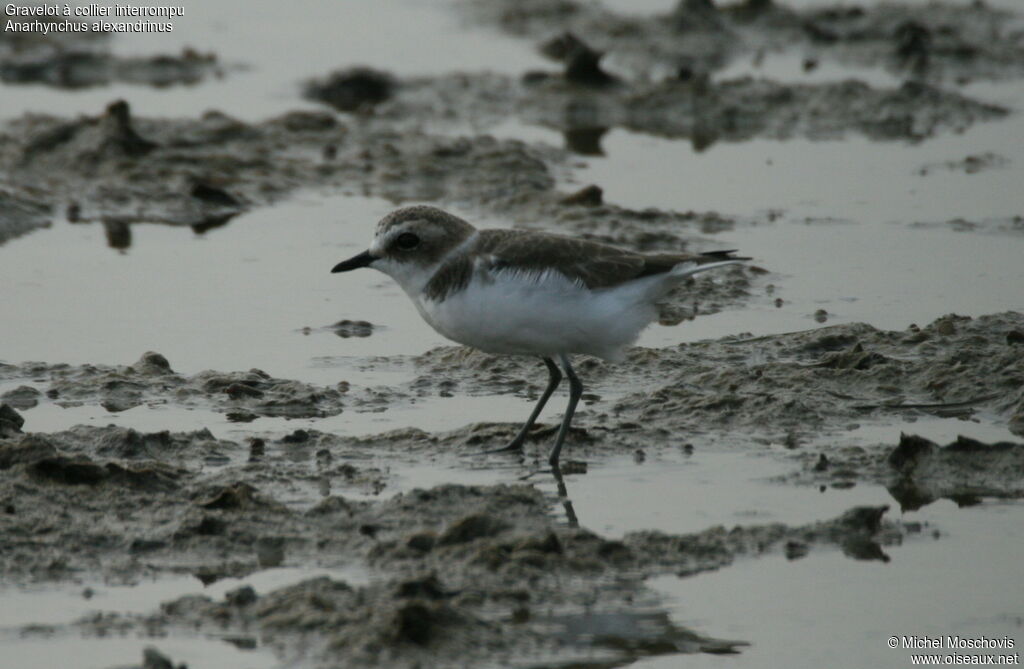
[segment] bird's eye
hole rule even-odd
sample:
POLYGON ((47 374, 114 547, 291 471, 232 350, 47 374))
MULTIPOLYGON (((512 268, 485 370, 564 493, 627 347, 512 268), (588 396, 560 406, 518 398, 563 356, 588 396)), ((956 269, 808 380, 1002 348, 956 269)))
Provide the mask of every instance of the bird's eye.
POLYGON ((418 236, 412 233, 407 232, 399 235, 394 242, 397 248, 404 250, 410 250, 416 247, 421 242, 418 236))

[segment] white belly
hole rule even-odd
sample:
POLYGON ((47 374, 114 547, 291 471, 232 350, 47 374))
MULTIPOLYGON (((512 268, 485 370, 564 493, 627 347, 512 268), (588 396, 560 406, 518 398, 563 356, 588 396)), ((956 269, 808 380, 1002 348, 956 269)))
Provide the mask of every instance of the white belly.
POLYGON ((468 287, 440 301, 425 300, 421 297, 415 300, 421 314, 439 333, 452 340, 491 353, 554 356, 560 354, 584 353, 611 360, 620 359, 624 348, 634 342, 642 329, 657 317, 657 309, 648 299, 650 281, 643 279, 610 289, 590 290, 551 272, 539 279, 509 273, 493 275, 476 274, 468 287))

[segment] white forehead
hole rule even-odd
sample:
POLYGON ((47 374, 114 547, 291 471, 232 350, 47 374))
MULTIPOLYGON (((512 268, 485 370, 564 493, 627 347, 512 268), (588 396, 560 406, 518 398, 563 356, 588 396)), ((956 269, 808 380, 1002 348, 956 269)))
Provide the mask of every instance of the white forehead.
POLYGON ((422 236, 430 227, 437 225, 420 219, 412 219, 397 221, 386 219, 377 224, 374 237, 368 250, 374 254, 380 255, 398 235, 408 232, 414 232, 422 236))

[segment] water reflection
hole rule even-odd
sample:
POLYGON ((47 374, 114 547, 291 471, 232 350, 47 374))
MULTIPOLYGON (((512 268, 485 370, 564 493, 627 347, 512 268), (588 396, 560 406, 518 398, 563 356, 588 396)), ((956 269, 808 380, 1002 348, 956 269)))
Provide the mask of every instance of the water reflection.
MULTIPOLYGON (((632 659, 644 656, 670 655, 682 653, 735 654, 748 642, 715 639, 701 635, 691 630, 673 623, 668 612, 664 610, 621 610, 597 612, 587 610, 581 613, 549 616, 538 621, 550 626, 555 637, 564 644, 570 646, 590 646, 604 648, 632 659)), ((603 663, 582 662, 572 666, 610 666, 603 663)))
POLYGON ((141 224, 158 224, 173 227, 187 227, 196 235, 201 236, 211 230, 224 227, 241 212, 235 212, 204 217, 191 224, 183 224, 177 221, 162 221, 149 218, 105 217, 82 217, 80 207, 77 203, 73 203, 67 208, 66 219, 71 223, 80 224, 99 223, 104 228, 104 237, 108 247, 123 253, 132 247, 134 239, 131 226, 141 224))
POLYGON ((574 153, 586 156, 605 156, 601 143, 602 138, 609 131, 609 127, 596 126, 594 127, 580 127, 568 128, 563 131, 566 149, 574 153))
MULTIPOLYGON (((562 469, 560 465, 556 464, 552 469, 552 473, 556 481, 558 495, 565 511, 568 524, 571 528, 579 528, 579 521, 572 502, 568 495, 568 490, 562 474, 562 469)), ((578 471, 573 473, 586 473, 586 468, 584 467, 582 472, 578 471)))
POLYGON ((216 216, 210 216, 201 221, 190 226, 194 233, 198 235, 202 235, 211 230, 225 226, 229 222, 239 213, 237 212, 233 213, 216 216))
POLYGON ((130 225, 125 221, 109 220, 102 223, 105 231, 105 237, 110 248, 124 252, 131 247, 132 241, 132 237, 130 225))

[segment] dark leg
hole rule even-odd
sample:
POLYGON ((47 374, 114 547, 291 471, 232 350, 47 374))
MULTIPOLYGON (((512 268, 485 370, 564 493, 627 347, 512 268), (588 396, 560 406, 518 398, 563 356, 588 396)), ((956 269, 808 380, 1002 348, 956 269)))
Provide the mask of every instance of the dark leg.
POLYGON ((549 463, 553 468, 557 468, 561 450, 566 437, 577 405, 583 390, 583 386, 573 369, 567 355, 561 353, 560 360, 570 383, 570 393, 569 402, 560 428, 549 456, 549 463))
POLYGON ((542 357, 549 373, 549 383, 541 395, 531 414, 514 439, 506 447, 490 451, 484 453, 495 453, 521 450, 528 433, 546 404, 548 400, 561 381, 562 374, 555 362, 550 357, 542 357))

